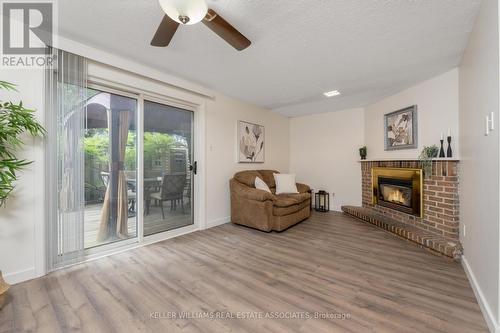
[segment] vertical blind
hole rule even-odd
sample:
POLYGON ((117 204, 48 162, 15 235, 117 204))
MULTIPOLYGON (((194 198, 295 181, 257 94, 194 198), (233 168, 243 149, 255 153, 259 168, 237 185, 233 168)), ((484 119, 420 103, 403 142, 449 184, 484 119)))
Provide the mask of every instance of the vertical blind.
POLYGON ((81 260, 84 253, 84 183, 84 157, 83 140, 85 105, 87 90, 87 63, 85 58, 77 55, 53 48, 52 53, 55 60, 45 69, 45 95, 46 125, 48 132, 46 143, 46 198, 49 204, 47 211, 47 258, 48 270, 52 270, 81 260))

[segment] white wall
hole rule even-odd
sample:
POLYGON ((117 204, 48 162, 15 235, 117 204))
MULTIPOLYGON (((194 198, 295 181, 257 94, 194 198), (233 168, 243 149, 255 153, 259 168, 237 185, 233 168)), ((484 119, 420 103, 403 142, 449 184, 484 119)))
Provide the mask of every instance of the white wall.
POLYGON ((499 207, 499 133, 498 129, 499 109, 499 59, 498 2, 494 0, 484 0, 460 67, 460 152, 461 158, 460 171, 460 218, 462 230, 466 226, 466 231, 461 240, 464 247, 464 255, 463 262, 491 330, 496 326, 496 330, 500 333, 499 320, 499 207), (484 136, 485 126, 485 116, 494 111, 497 129, 488 136, 484 136))
MULTIPOLYGON (((43 187, 44 166, 43 153, 43 144, 41 140, 36 140, 26 137, 26 149, 19 153, 18 157, 34 160, 34 163, 28 166, 26 171, 18 174, 20 178, 15 184, 16 189, 12 192, 12 196, 0 210, 0 269, 6 275, 6 279, 15 281, 30 278, 36 274, 37 261, 43 260, 43 250, 39 249, 41 237, 35 237, 43 231, 44 217, 44 209, 43 200, 44 196, 43 187)), ((2 80, 17 84, 19 92, 10 92, 0 91, 0 100, 5 101, 10 100, 17 103, 22 100, 25 106, 38 110, 36 115, 43 123, 43 72, 39 70, 29 70, 25 69, 15 70, 2 69, 0 72, 2 80)))
POLYGON ((330 205, 330 210, 340 210, 341 205, 361 205, 361 175, 358 150, 364 143, 364 110, 359 108, 294 118, 290 119, 290 171, 297 174, 297 181, 309 184, 314 190, 324 189, 332 194, 330 205))
POLYGON ((444 132, 445 137, 448 128, 451 128, 452 136, 452 149, 456 158, 458 151, 458 69, 454 69, 448 72, 412 87, 392 96, 386 98, 365 108, 365 137, 368 153, 368 159, 411 158, 417 158, 423 147, 435 144, 439 146, 440 133, 444 132), (414 105, 418 105, 418 149, 390 151, 384 151, 384 114, 408 107, 414 105))
POLYGON ((210 226, 229 221, 230 213, 229 186, 229 179, 238 171, 249 169, 273 169, 287 173, 289 164, 289 123, 288 118, 273 112, 238 101, 220 94, 216 94, 214 99, 207 102, 207 122, 206 126, 207 138, 207 219, 210 226), (265 163, 259 164, 237 163, 237 120, 243 120, 265 126, 265 163))

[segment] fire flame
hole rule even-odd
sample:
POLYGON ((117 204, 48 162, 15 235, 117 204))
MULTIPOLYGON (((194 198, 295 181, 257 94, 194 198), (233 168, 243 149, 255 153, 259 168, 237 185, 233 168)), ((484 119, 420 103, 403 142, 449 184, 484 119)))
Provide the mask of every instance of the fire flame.
POLYGON ((387 201, 394 202, 402 204, 406 203, 402 192, 398 190, 395 190, 388 196, 387 201))

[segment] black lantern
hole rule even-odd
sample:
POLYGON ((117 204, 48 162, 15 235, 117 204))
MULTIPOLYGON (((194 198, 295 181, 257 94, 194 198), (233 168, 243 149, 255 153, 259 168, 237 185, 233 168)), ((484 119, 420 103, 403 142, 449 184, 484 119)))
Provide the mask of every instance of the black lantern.
POLYGON ((315 194, 315 210, 319 212, 328 212, 329 210, 329 193, 323 190, 321 190, 316 193, 315 194))

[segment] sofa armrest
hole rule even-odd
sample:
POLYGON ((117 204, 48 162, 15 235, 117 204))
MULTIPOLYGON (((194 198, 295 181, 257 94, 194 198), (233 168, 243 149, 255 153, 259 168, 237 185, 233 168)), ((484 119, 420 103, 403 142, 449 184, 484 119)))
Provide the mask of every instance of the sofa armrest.
POLYGON ((232 180, 231 183, 234 194, 242 198, 250 200, 259 201, 275 200, 275 195, 266 191, 253 188, 247 186, 236 181, 232 180))
POLYGON ((299 193, 306 193, 310 192, 310 187, 308 185, 300 183, 296 183, 297 189, 299 193))

